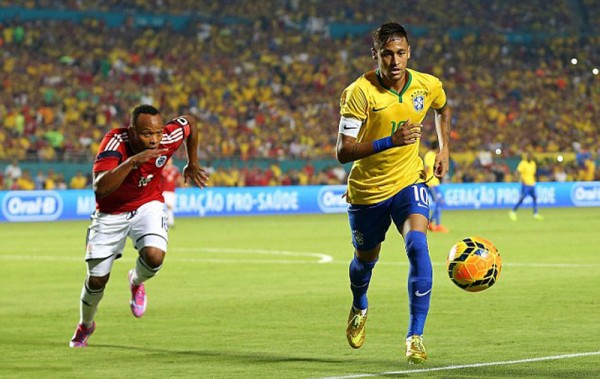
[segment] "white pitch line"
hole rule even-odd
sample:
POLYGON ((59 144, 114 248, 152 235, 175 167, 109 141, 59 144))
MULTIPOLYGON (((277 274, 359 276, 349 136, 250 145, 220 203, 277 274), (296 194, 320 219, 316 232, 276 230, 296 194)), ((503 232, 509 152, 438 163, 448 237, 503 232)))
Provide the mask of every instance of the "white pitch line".
MULTIPOLYGON (((321 264, 333 262, 333 256, 318 253, 304 252, 281 251, 275 250, 253 249, 206 248, 177 248, 168 250, 171 252, 185 251, 186 252, 224 254, 268 255, 275 256, 316 258, 313 260, 259 259, 245 259, 199 258, 179 258, 176 256, 169 256, 168 261, 173 262, 198 263, 258 263, 263 264, 267 263, 276 264, 321 264)), ((50 261, 73 262, 83 262, 83 255, 77 256, 56 256, 34 255, 12 254, 0 254, 0 260, 25 261, 50 261)), ((132 261, 137 258, 127 257, 123 257, 122 261, 132 261)))
POLYGON ((469 368, 473 368, 495 366, 537 362, 544 361, 583 357, 600 355, 600 351, 593 352, 577 353, 572 354, 558 355, 542 357, 516 360, 477 363, 473 364, 455 365, 423 369, 394 371, 370 374, 356 374, 340 376, 325 377, 319 379, 349 379, 396 375, 403 374, 422 373, 426 372, 443 371, 469 368))
MULTIPOLYGON (((322 262, 303 260, 287 260, 241 259, 218 259, 208 258, 204 259, 186 258, 177 258, 167 257, 169 262, 178 263, 208 263, 231 264, 240 264, 238 263, 251 264, 255 263, 264 264, 317 264, 322 262)), ((65 262, 84 263, 84 256, 78 257, 39 256, 9 255, 4 255, 0 255, 0 260, 15 261, 34 261, 57 262, 65 262)), ((135 262, 137 258, 123 257, 118 260, 126 262, 135 262)))
POLYGON ((221 248, 174 248, 175 251, 199 252, 234 254, 270 255, 291 256, 302 256, 315 257, 319 259, 317 263, 328 263, 334 260, 332 256, 326 254, 307 252, 297 252, 277 250, 255 249, 243 249, 221 248))

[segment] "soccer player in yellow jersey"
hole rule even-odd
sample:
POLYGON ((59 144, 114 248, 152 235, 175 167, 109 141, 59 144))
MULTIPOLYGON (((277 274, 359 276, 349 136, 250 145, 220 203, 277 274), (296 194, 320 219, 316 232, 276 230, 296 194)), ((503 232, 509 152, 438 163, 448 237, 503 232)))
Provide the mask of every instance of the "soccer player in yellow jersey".
POLYGON ((527 152, 518 165, 516 170, 520 175, 522 186, 520 199, 509 213, 509 216, 512 221, 517 221, 517 216, 516 212, 519 207, 528 196, 532 197, 533 205, 533 217, 537 220, 543 220, 543 217, 538 213, 537 206, 537 199, 535 185, 536 187, 536 177, 537 167, 531 152, 527 152))
POLYGON ((425 155, 423 159, 425 176, 427 179, 427 184, 429 188, 430 195, 429 200, 430 211, 429 226, 430 231, 447 233, 449 230, 441 224, 441 210, 443 203, 443 199, 442 194, 438 188, 442 181, 434 175, 435 158, 439 148, 438 142, 434 140, 431 144, 430 148, 425 155))
POLYGON ((423 171, 423 162, 418 154, 423 120, 429 108, 435 109, 435 126, 440 149, 435 158, 434 175, 440 179, 447 173, 449 165, 449 138, 451 113, 441 81, 433 76, 408 69, 407 64, 411 53, 408 36, 403 26, 397 23, 385 23, 373 33, 372 59, 377 62, 377 69, 365 73, 345 89, 341 96, 339 132, 336 149, 338 162, 354 162, 348 178, 347 196, 349 221, 355 250, 349 269, 350 282, 353 299, 346 330, 347 339, 352 348, 360 348, 364 342, 368 303, 366 295, 373 269, 378 259, 382 243, 392 221, 404 239, 409 265, 408 281, 409 319, 406 343, 406 358, 409 363, 422 363, 427 359, 422 336, 429 307, 432 288, 432 268, 426 236, 429 220, 428 192, 423 171))
POLYGON ((590 157, 589 157, 584 160, 582 169, 580 173, 580 180, 585 181, 594 181, 595 177, 596 167, 595 161, 590 157))

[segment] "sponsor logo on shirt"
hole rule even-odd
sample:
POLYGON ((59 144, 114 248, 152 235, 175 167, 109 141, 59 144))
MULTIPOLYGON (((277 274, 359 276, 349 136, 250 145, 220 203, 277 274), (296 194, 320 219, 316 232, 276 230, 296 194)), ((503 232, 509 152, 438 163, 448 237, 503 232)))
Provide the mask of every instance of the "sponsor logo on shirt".
POLYGON ((154 175, 151 174, 146 177, 142 177, 140 178, 138 183, 138 187, 143 187, 147 186, 149 182, 153 179, 154 175))
POLYGON ((378 112, 387 108, 389 107, 387 106, 385 106, 383 107, 378 108, 374 107, 372 109, 373 112, 378 112))

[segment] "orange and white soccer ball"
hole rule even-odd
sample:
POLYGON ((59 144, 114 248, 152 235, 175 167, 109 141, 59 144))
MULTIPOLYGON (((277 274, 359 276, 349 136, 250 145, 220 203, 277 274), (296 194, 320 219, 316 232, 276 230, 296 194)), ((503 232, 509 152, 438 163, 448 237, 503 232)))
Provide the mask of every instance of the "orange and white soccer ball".
POLYGON ((494 285, 499 278, 502 267, 502 259, 496 247, 489 240, 479 237, 468 237, 456 243, 451 249, 447 258, 447 268, 448 274, 453 283, 462 289, 471 292, 477 292, 482 291, 494 285))

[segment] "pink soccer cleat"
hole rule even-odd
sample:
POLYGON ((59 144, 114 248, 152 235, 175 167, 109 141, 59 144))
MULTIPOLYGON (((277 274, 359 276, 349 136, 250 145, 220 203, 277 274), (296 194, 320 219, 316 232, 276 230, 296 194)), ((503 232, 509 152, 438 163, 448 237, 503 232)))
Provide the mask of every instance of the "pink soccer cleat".
POLYGON ((91 334, 95 331, 96 323, 94 322, 91 327, 87 328, 82 323, 78 324, 75 333, 70 342, 69 346, 73 348, 82 348, 88 346, 87 341, 91 334))
POLYGON ((131 310, 133 315, 138 318, 142 317, 145 312, 147 304, 147 301, 144 284, 142 283, 137 286, 133 284, 131 279, 133 274, 134 269, 130 269, 128 276, 132 297, 130 303, 131 310))

